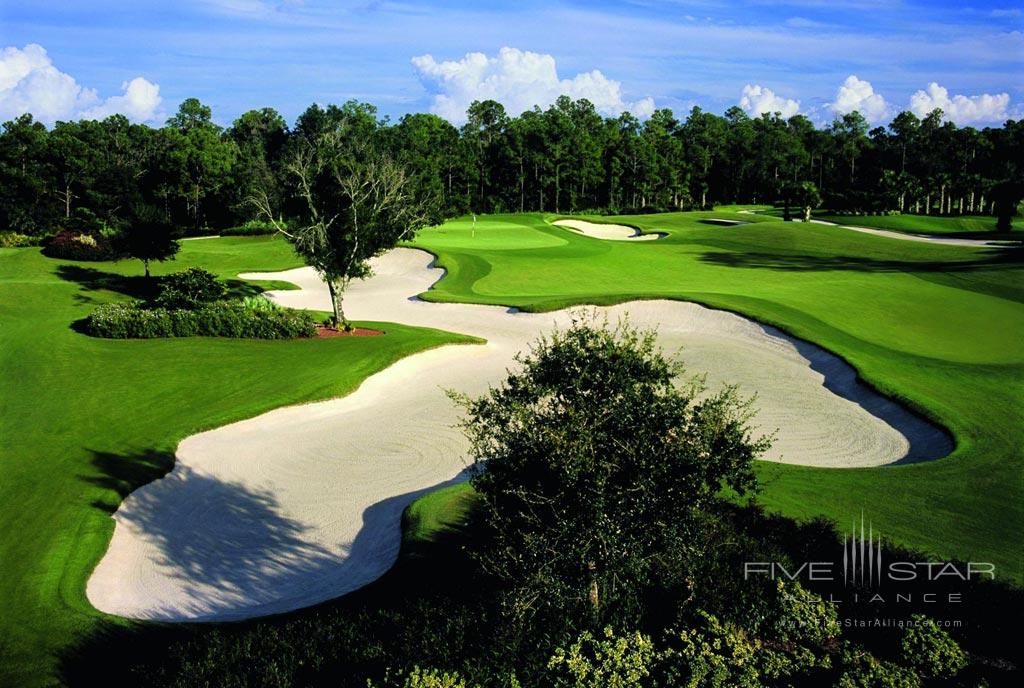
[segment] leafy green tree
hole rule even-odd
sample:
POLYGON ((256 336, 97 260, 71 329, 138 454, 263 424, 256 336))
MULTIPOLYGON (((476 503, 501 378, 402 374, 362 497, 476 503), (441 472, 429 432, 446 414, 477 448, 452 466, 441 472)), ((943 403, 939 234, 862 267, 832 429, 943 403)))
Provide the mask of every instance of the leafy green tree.
POLYGON ((806 181, 796 186, 793 190, 793 197, 798 206, 802 208, 804 222, 810 222, 812 210, 820 205, 822 201, 821 195, 816 185, 812 182, 806 181))
POLYGON ((472 206, 478 212, 484 212, 491 209, 497 174, 502 158, 502 142, 509 119, 502 104, 493 100, 473 101, 467 111, 467 121, 462 130, 462 134, 473 153, 476 164, 476 180, 477 184, 472 206))
POLYGON ((53 224, 58 218, 55 207, 49 201, 50 180, 47 174, 46 156, 48 132, 43 124, 34 120, 30 114, 26 114, 4 123, 0 139, 0 229, 15 231, 26 234, 37 235, 53 229, 53 224))
POLYGON ((60 202, 64 218, 70 218, 75 201, 84 198, 87 188, 92 186, 91 176, 98 167, 96 159, 100 149, 87 139, 85 131, 89 125, 85 122, 58 122, 47 138, 47 154, 55 183, 53 193, 60 202))
POLYGON ((656 348, 654 333, 637 331, 624 322, 612 328, 578 316, 568 328, 541 339, 504 383, 479 399, 460 398, 468 414, 463 426, 471 442, 472 483, 480 498, 480 536, 472 543, 472 555, 505 591, 505 608, 514 621, 527 621, 536 614, 603 621, 609 613, 642 607, 634 591, 656 586, 684 586, 688 571, 711 543, 702 540, 701 516, 716 503, 724 485, 744 494, 755 487, 751 462, 767 449, 770 439, 752 439, 748 423, 750 411, 731 388, 703 397, 700 381, 690 380, 680 388, 675 385, 683 369, 656 348))
POLYGON ((191 97, 182 101, 176 114, 166 121, 167 126, 186 132, 195 129, 203 129, 216 127, 212 121, 212 109, 195 98, 191 97))
POLYGON ((204 211, 204 200, 215 192, 227 181, 227 176, 234 163, 236 149, 230 139, 223 139, 221 129, 210 120, 210 109, 194 99, 187 99, 180 107, 177 115, 169 120, 169 124, 176 126, 183 136, 183 177, 180 181, 180 196, 185 200, 187 212, 195 230, 199 230, 205 222, 204 211))
POLYGON ((832 123, 831 131, 835 139, 837 148, 841 156, 849 162, 849 183, 853 185, 856 174, 856 163, 868 141, 867 137, 868 125, 867 120, 857 110, 843 115, 832 123))
POLYGON ((235 207, 251 213, 252 209, 246 202, 259 189, 267 189, 276 205, 281 203, 279 177, 281 160, 289 133, 285 119, 275 110, 268 107, 258 110, 250 110, 237 118, 228 132, 228 138, 234 143, 237 152, 232 171, 234 182, 233 203, 235 207))
POLYGON ((174 258, 180 249, 175 228, 166 218, 161 209, 141 199, 136 199, 131 203, 127 222, 120 236, 120 241, 124 256, 142 261, 146 279, 151 277, 150 267, 153 261, 163 262, 174 258))
POLYGON ((422 199, 427 206, 430 223, 435 224, 468 209, 458 190, 464 187, 465 171, 458 130, 444 119, 432 114, 413 114, 403 116, 398 124, 390 130, 389 147, 396 159, 406 170, 410 177, 416 197, 422 199))
POLYGON ((342 307, 344 294, 351 280, 369 276, 369 260, 395 246, 399 241, 412 237, 426 222, 427 212, 424 202, 413 195, 415 190, 402 166, 360 138, 353 139, 345 128, 322 132, 313 140, 301 139, 284 163, 284 192, 293 202, 282 210, 274 208, 270 190, 261 189, 251 199, 263 216, 291 241, 296 251, 325 280, 332 300, 333 323, 351 329, 342 307))

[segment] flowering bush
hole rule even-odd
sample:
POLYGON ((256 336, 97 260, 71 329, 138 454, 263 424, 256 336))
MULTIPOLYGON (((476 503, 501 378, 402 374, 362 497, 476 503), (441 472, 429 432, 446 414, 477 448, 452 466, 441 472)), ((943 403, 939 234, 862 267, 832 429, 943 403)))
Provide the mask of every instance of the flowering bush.
POLYGON ((33 237, 15 232, 0 232, 0 248, 11 248, 37 245, 37 239, 33 237))
POLYGON ((229 302, 217 302, 194 309, 143 308, 139 303, 121 303, 101 305, 86 319, 86 331, 93 336, 108 338, 148 338, 202 336, 214 336, 238 338, 282 339, 314 336, 316 332, 313 318, 307 312, 285 309, 277 309, 269 311, 254 311, 239 303, 229 302))

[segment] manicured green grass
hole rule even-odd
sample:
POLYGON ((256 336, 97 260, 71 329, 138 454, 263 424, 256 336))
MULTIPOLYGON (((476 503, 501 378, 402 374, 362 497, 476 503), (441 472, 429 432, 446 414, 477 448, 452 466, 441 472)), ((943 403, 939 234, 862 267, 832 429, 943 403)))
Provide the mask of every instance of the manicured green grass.
MULTIPOLYGON (((175 445, 185 436, 284 405, 345 394, 369 375, 418 350, 466 339, 449 333, 384 323, 364 323, 388 332, 384 337, 283 341, 263 341, 202 338, 132 341, 100 340, 77 333, 71 326, 99 304, 147 289, 139 263, 74 263, 44 258, 37 249, 0 249, 0 544, 0 685, 44 685, 53 679, 58 655, 97 627, 101 617, 86 601, 84 590, 89 573, 106 548, 114 526, 110 514, 132 489, 160 476, 171 467, 175 445)), ((176 261, 154 266, 157 274, 199 265, 229 279, 244 271, 287 269, 300 263, 281 239, 262 237, 188 241, 176 261)), ((235 281, 236 293, 257 290, 235 281)))
MULTIPOLYGON (((996 218, 991 216, 938 216, 905 214, 899 215, 834 215, 826 213, 815 213, 815 218, 843 225, 859 226, 912 233, 946 235, 962 235, 966 237, 980 233, 990 233, 998 236, 1002 234, 996 232, 996 218)), ((1021 222, 1019 218, 1013 223, 1014 229, 1021 229, 1021 222)))
POLYGON ((721 209, 709 212, 623 217, 618 220, 647 230, 669 232, 661 241, 632 243, 590 239, 547 224, 540 215, 480 218, 474 238, 456 224, 426 230, 415 244, 436 253, 449 274, 424 298, 439 301, 468 301, 543 310, 585 303, 607 304, 637 298, 663 297, 690 300, 752 316, 819 344, 846 358, 870 383, 939 422, 953 433, 958 447, 951 456, 935 462, 868 469, 821 469, 773 464, 760 465, 764 504, 798 518, 824 514, 846 524, 863 511, 886 538, 933 554, 996 562, 1001 577, 1021 582, 1024 509, 1020 440, 1024 403, 1024 252, 931 245, 873 236, 821 225, 790 223, 721 209), (490 220, 521 225, 522 249, 506 230, 492 244, 485 238, 490 220), (743 219, 751 224, 729 227, 703 224, 704 218, 743 219), (536 249, 537 235, 556 237, 565 244, 536 249))
POLYGON ((441 537, 463 526, 473 503, 473 490, 467 481, 430 492, 417 499, 407 507, 403 516, 403 552, 413 554, 435 542, 441 537))

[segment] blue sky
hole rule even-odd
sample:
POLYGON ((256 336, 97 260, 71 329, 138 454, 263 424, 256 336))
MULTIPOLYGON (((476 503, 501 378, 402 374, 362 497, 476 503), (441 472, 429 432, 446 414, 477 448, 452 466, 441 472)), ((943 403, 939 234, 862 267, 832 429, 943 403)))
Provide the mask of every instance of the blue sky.
MULTIPOLYGON (((719 113, 745 99, 747 110, 803 111, 821 122, 854 105, 873 109, 878 120, 909 106, 913 93, 925 91, 918 105, 947 104, 961 122, 980 124, 1024 113, 1024 5, 1017 1, 963 3, 862 0, 719 1, 637 0, 630 2, 578 2, 561 0, 504 2, 419 2, 291 0, 181 0, 171 3, 113 1, 67 2, 0 0, 0 48, 24 49, 29 43, 42 46, 53 68, 82 87, 74 105, 51 105, 57 119, 65 106, 78 112, 108 113, 137 98, 122 89, 136 76, 159 88, 159 98, 141 95, 135 118, 157 117, 173 111, 182 99, 194 95, 213 107, 216 119, 225 124, 248 108, 272 106, 291 120, 312 102, 342 102, 352 97, 375 103, 384 115, 433 110, 454 119, 468 98, 492 94, 518 108, 531 99, 548 99, 553 88, 567 87, 576 94, 593 94, 606 110, 628 108, 642 115, 654 107, 669 107, 681 114, 695 104, 719 113), (851 75, 858 77, 842 99, 836 92, 851 75), (575 77, 598 69, 604 81, 575 77), (550 83, 551 60, 564 83, 550 83), (487 59, 463 60, 470 52, 481 52, 487 59)), ((34 105, 60 84, 52 73, 33 88, 10 85, 0 116, 34 105)), ((0 70, 0 102, 5 86, 0 70)), ((6 51, 12 60, 23 55, 6 51)))

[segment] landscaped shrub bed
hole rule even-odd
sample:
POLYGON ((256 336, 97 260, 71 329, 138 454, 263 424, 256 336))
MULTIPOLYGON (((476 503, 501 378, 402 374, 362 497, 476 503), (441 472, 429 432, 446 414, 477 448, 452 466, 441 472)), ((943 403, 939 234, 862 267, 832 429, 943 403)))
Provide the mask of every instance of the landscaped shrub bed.
POLYGON ((44 255, 55 258, 71 260, 88 261, 102 261, 111 260, 117 257, 117 252, 111 240, 104 236, 78 232, 70 230, 63 230, 48 240, 43 250, 44 255))
POLYGON ((251 220, 241 225, 230 227, 220 230, 220 235, 225 236, 254 236, 274 234, 278 231, 276 227, 269 222, 258 220, 251 220))
POLYGON ((0 248, 13 248, 37 245, 39 240, 34 237, 14 232, 0 232, 0 248))
POLYGON ((203 336, 213 336, 239 338, 280 339, 311 337, 317 333, 312 315, 305 312, 285 309, 253 310, 238 302, 219 302, 208 304, 193 310, 187 309, 147 308, 138 302, 100 305, 86 320, 85 329, 92 336, 122 339, 203 336))

